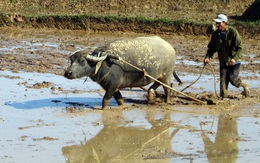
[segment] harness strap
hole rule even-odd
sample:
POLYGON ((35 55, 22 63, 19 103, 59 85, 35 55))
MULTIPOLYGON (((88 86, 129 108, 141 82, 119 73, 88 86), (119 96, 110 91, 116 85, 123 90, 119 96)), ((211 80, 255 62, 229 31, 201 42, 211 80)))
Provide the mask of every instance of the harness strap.
POLYGON ((96 75, 100 69, 103 61, 99 61, 96 65, 95 70, 89 77, 92 77, 96 75))

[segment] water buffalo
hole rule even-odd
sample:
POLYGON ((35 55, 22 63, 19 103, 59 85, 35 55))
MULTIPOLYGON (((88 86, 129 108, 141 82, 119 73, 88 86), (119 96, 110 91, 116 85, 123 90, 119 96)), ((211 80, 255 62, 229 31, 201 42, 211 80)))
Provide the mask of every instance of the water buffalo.
MULTIPOLYGON (((171 85, 171 78, 173 74, 177 77, 174 71, 175 60, 176 58, 174 49, 168 42, 157 36, 150 37, 137 37, 135 38, 118 40, 97 48, 90 54, 88 54, 85 50, 75 52, 69 57, 71 64, 65 72, 64 76, 69 79, 79 78, 85 76, 89 76, 94 81, 100 84, 106 92, 103 98, 101 109, 105 109, 113 96, 115 98, 119 106, 123 105, 124 103, 122 96, 119 90, 122 88, 131 87, 139 87, 147 85, 153 81, 153 80, 145 76, 143 72, 123 62, 126 61, 147 72, 151 76, 164 83, 167 85, 171 85), (118 56, 124 60, 118 60, 110 56, 118 56)), ((168 104, 170 101, 170 89, 163 86, 165 93, 165 100, 168 104)), ((152 86, 148 90, 148 98, 150 93, 159 87, 160 83, 154 82, 152 86)))

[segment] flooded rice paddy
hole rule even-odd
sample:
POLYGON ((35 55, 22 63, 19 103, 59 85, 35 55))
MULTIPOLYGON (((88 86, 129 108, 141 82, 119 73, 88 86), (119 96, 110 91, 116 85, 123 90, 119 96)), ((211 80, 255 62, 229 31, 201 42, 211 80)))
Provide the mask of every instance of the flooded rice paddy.
MULTIPOLYGON (((241 74, 242 79, 248 83, 252 94, 247 100, 240 96, 241 88, 230 87, 230 91, 235 98, 225 99, 229 101, 221 105, 200 105, 185 103, 178 103, 171 105, 160 103, 156 105, 146 105, 146 92, 139 88, 127 89, 122 90, 122 94, 125 98, 125 107, 119 109, 114 99, 110 101, 110 109, 102 111, 93 109, 100 107, 104 93, 100 86, 89 79, 84 83, 85 79, 67 80, 62 75, 67 65, 67 57, 71 52, 88 47, 92 49, 106 42, 123 37, 132 37, 137 34, 109 34, 105 33, 95 34, 82 31, 68 31, 34 30, 30 31, 4 28, 0 33, 1 41, 0 47, 1 63, 0 79, 1 83, 0 88, 1 93, 0 102, 0 162, 64 162, 178 162, 258 162, 260 155, 260 116, 259 85, 259 51, 253 49, 251 54, 245 60, 246 69, 241 74)), ((184 84, 188 84, 197 79, 202 65, 201 60, 208 38, 200 38, 176 36, 162 36, 172 44, 179 54, 176 67, 178 73, 184 84), (197 47, 193 45, 194 40, 199 43, 197 47), (197 58, 191 54, 198 54, 197 58)), ((208 70, 195 85, 186 91, 199 95, 206 92, 214 94, 213 77, 208 70)), ((172 78, 173 85, 178 91, 186 86, 178 86, 176 81, 172 78)), ((253 41, 246 44, 248 51, 257 43, 253 41)), ((213 63, 217 71, 217 64, 216 59, 213 63)))

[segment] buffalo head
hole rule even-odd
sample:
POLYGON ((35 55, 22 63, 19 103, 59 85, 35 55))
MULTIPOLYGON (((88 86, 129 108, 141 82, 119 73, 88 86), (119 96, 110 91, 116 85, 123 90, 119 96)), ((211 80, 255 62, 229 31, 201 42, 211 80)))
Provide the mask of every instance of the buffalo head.
POLYGON ((88 54, 87 51, 83 50, 81 51, 77 51, 71 54, 69 58, 70 65, 69 66, 65 71, 64 76, 65 77, 69 79, 82 78, 80 77, 86 76, 90 76, 94 74, 96 70, 96 67, 97 63, 106 59, 107 55, 104 55, 104 52, 98 52, 95 50, 92 54, 88 54))

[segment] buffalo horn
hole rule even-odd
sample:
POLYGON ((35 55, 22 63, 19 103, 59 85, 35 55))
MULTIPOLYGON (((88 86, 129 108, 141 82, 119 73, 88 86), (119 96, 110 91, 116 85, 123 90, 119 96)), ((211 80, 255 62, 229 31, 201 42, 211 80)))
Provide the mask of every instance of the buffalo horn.
POLYGON ((90 55, 86 55, 86 58, 87 60, 97 62, 102 61, 106 59, 108 55, 107 54, 103 56, 101 56, 99 57, 90 55))

